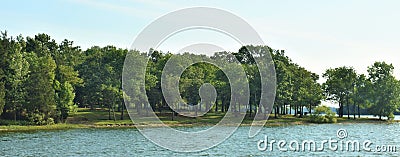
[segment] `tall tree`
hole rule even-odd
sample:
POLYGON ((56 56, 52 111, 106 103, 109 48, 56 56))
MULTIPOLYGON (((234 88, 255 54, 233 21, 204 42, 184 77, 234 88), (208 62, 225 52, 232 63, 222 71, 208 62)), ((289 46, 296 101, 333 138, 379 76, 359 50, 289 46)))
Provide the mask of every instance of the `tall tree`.
POLYGON ((104 55, 100 47, 94 46, 84 51, 84 56, 85 60, 82 64, 78 65, 77 69, 79 69, 79 74, 84 81, 83 85, 77 87, 77 94, 75 99, 78 104, 83 107, 89 106, 91 110, 94 110, 95 105, 100 106, 102 102, 102 97, 101 86, 103 79, 104 75, 103 64, 102 60, 104 55))
MULTIPOLYGON (((5 83, 3 81, 0 81, 0 116, 2 115, 4 106, 5 104, 5 83)), ((4 77, 3 71, 4 70, 0 69, 0 80, 2 80, 3 76, 4 77)))
POLYGON ((73 109, 77 107, 73 100, 74 100, 75 96, 75 91, 74 86, 76 86, 83 82, 82 81, 78 76, 78 73, 72 68, 68 66, 58 65, 55 71, 56 76, 54 82, 55 96, 55 100, 57 104, 57 121, 64 121, 68 116, 69 112, 75 110, 73 109))
POLYGON ((34 53, 29 53, 28 56, 28 60, 31 65, 29 70, 31 71, 30 76, 26 84, 28 89, 27 106, 26 108, 28 112, 28 118, 30 118, 32 122, 34 122, 37 124, 45 124, 49 121, 51 122, 52 117, 54 121, 56 105, 55 100, 55 91, 53 85, 55 77, 55 73, 56 65, 54 61, 51 56, 45 56, 39 57, 34 53))
POLYGON ((25 104, 26 97, 26 88, 24 85, 28 77, 29 71, 29 64, 25 58, 23 52, 21 52, 22 48, 19 43, 17 43, 13 42, 13 44, 10 48, 10 53, 9 58, 10 56, 9 64, 8 68, 9 68, 6 80, 7 80, 7 90, 6 99, 8 100, 7 104, 6 109, 13 112, 13 119, 17 121, 17 114, 21 113, 22 105, 25 104))
POLYGON ((286 105, 288 105, 291 101, 292 94, 293 89, 293 85, 291 81, 293 74, 291 70, 290 72, 291 61, 286 55, 285 57, 284 51, 275 51, 273 54, 276 72, 277 84, 275 103, 275 118, 276 118, 280 108, 282 113, 286 112, 286 105))
POLYGON ((375 62, 372 66, 368 67, 369 78, 368 78, 371 83, 371 90, 372 94, 371 97, 372 103, 371 112, 375 115, 379 116, 379 120, 384 116, 390 119, 394 117, 393 113, 399 108, 400 100, 400 96, 399 81, 394 78, 393 73, 394 68, 392 64, 388 64, 384 62, 375 62))
POLYGON ((354 119, 356 118, 355 113, 357 112, 355 112, 357 109, 358 117, 359 119, 360 117, 360 108, 366 108, 369 103, 370 94, 369 90, 370 91, 371 84, 364 74, 361 74, 357 76, 357 79, 354 87, 354 91, 352 95, 351 94, 351 99, 353 103, 353 111, 354 111, 353 115, 354 119))
MULTIPOLYGON (((327 79, 326 81, 323 85, 327 99, 327 100, 331 100, 335 101, 339 103, 339 117, 343 117, 344 109, 344 104, 347 104, 348 110, 349 112, 349 106, 350 94, 353 92, 357 74, 356 74, 355 70, 351 67, 347 67, 343 66, 338 68, 333 69, 329 69, 322 75, 327 79)), ((350 118, 350 114, 348 111, 348 118, 350 118)))

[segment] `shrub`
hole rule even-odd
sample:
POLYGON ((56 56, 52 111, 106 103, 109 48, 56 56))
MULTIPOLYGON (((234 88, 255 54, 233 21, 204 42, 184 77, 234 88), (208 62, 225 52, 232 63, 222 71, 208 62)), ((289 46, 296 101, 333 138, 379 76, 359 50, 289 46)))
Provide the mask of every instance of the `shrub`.
POLYGON ((44 114, 38 113, 32 113, 28 114, 28 119, 32 124, 37 125, 47 125, 54 124, 54 119, 52 118, 46 118, 44 114))
POLYGON ((317 123, 336 123, 337 121, 336 117, 335 119, 335 114, 329 107, 325 106, 319 106, 315 108, 315 112, 311 114, 310 118, 310 122, 317 123))

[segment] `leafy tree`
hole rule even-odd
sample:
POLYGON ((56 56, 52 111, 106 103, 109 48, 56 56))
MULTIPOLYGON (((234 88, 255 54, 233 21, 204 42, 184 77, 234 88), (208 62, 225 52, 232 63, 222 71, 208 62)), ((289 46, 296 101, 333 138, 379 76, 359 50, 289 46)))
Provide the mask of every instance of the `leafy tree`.
POLYGON ((32 121, 37 124, 45 124, 54 121, 56 105, 55 100, 55 91, 53 85, 55 77, 55 73, 56 65, 54 61, 51 56, 45 56, 39 57, 34 53, 29 53, 27 59, 31 65, 29 70, 31 71, 30 76, 26 84, 28 89, 27 90, 28 95, 27 98, 27 106, 26 108, 28 113, 28 117, 32 121))
POLYGON ((244 65, 248 80, 249 80, 250 93, 249 112, 249 116, 251 117, 254 109, 254 113, 258 112, 257 111, 257 107, 260 101, 259 97, 261 88, 260 87, 260 77, 258 69, 256 65, 244 65))
MULTIPOLYGON (((5 83, 1 81, 0 84, 0 117, 1 115, 2 114, 5 103, 5 83)), ((0 80, 4 77, 3 72, 2 68, 1 70, 0 68, 0 80)))
POLYGON ((82 62, 81 51, 78 46, 73 46, 73 41, 64 40, 58 47, 58 51, 54 51, 52 55, 56 63, 57 67, 55 70, 56 75, 55 80, 54 86, 56 94, 55 100, 57 104, 56 113, 57 121, 64 121, 68 117, 69 113, 74 111, 77 106, 74 102, 75 96, 75 87, 80 85, 84 82, 79 76, 78 71, 75 70, 75 67, 82 62))
POLYGON ((23 55, 25 54, 21 51, 21 47, 18 43, 14 43, 13 48, 10 54, 9 69, 7 78, 7 83, 8 91, 7 89, 6 99, 10 101, 7 102, 6 110, 13 111, 14 119, 15 121, 17 118, 17 113, 21 112, 22 106, 25 102, 26 96, 26 90, 24 84, 28 78, 29 71, 29 64, 23 55))
POLYGON ((168 60, 172 55, 168 53, 166 54, 163 53, 158 51, 152 50, 150 50, 151 54, 152 55, 147 54, 149 59, 146 70, 146 93, 151 107, 155 109, 155 108, 159 108, 159 111, 161 111, 161 108, 165 108, 167 106, 165 102, 164 98, 162 94, 161 83, 161 77, 163 69, 165 65, 168 60))
POLYGON ((310 78, 308 80, 308 89, 305 95, 306 95, 306 101, 308 102, 309 106, 309 112, 310 114, 314 106, 318 106, 324 98, 322 87, 317 81, 319 77, 319 76, 313 73, 312 73, 310 78))
POLYGON ((332 69, 328 69, 323 75, 327 80, 323 85, 327 99, 327 100, 331 100, 335 101, 339 103, 339 117, 343 117, 343 109, 344 109, 343 105, 347 103, 348 111, 348 118, 350 118, 349 111, 349 106, 350 94, 353 92, 357 74, 356 74, 355 70, 351 67, 347 67, 343 66, 338 68, 332 69))
POLYGON ((294 69, 293 74, 294 72, 293 94, 292 101, 295 105, 295 114, 296 116, 298 112, 300 113, 300 117, 302 117, 304 112, 304 107, 309 107, 310 112, 311 112, 312 106, 316 106, 321 102, 319 101, 323 98, 322 95, 321 88, 317 81, 319 77, 315 74, 303 68, 296 65, 293 69, 294 69))
POLYGON ((5 84, 6 80, 6 75, 4 70, 7 64, 6 62, 8 58, 8 54, 6 50, 7 48, 8 41, 7 36, 7 32, 2 32, 1 30, 0 48, 0 56, 2 56, 0 59, 0 97, 0 116, 2 115, 6 100, 5 99, 5 89, 6 91, 5 84))
POLYGON ((83 63, 77 66, 77 69, 79 69, 79 74, 84 82, 82 86, 77 86, 77 98, 75 98, 76 102, 81 106, 89 106, 92 111, 95 105, 101 105, 102 98, 101 91, 101 86, 103 79, 103 74, 104 70, 103 69, 102 62, 103 54, 100 47, 92 47, 82 53, 85 59, 83 63))
MULTIPOLYGON (((2 80, 4 84, 5 103, 4 108, 2 106, 2 111, 8 112, 12 114, 12 119, 17 120, 17 115, 21 110, 26 98, 26 93, 25 89, 24 84, 28 76, 28 72, 29 64, 26 60, 24 56, 25 55, 22 51, 25 44, 21 36, 18 36, 16 40, 12 38, 8 38, 6 32, 2 34, 2 35, 0 48, 3 54, 2 55, 4 60, 1 61, 4 76, 2 80)), ((8 115, 4 116, 7 117, 8 115)))
POLYGON ((293 85, 291 81, 293 76, 293 74, 291 70, 290 72, 291 61, 286 55, 285 57, 284 51, 275 51, 273 56, 275 65, 277 81, 277 85, 275 103, 275 118, 277 117, 277 113, 279 113, 279 109, 281 108, 282 112, 282 114, 285 114, 286 105, 288 105, 291 101, 291 100, 293 93, 293 85))
POLYGON ((392 64, 388 64, 384 62, 375 62, 372 66, 368 67, 369 78, 368 78, 371 83, 371 90, 370 88, 371 95, 372 105, 370 109, 373 114, 379 116, 379 120, 384 116, 390 119, 394 117, 393 113, 399 108, 400 99, 399 82, 393 75, 393 70, 394 68, 392 64))
MULTIPOLYGON (((355 108, 357 107, 358 118, 360 118, 360 108, 366 108, 369 103, 369 98, 370 94, 369 92, 371 85, 371 84, 364 74, 361 74, 357 76, 357 80, 356 80, 353 93, 351 96, 351 100, 353 103, 353 111, 357 110, 355 108)), ((354 112, 353 117, 354 115, 354 119, 356 118, 355 113, 357 112, 354 112)))

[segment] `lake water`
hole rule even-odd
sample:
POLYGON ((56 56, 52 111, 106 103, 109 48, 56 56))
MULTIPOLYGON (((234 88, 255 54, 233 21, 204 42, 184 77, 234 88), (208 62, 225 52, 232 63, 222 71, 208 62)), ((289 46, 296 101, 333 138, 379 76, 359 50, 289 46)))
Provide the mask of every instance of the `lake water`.
MULTIPOLYGON (((170 151, 154 144, 142 136, 138 130, 132 128, 120 129, 77 129, 57 131, 45 131, 26 133, 4 133, 0 134, 0 156, 268 156, 336 156, 340 155, 351 156, 400 156, 400 123, 394 123, 392 124, 335 124, 303 125, 272 127, 265 127, 255 138, 248 138, 249 127, 240 127, 228 140, 217 146, 202 152, 188 153, 179 153, 170 151), (257 145, 260 140, 264 140, 267 135, 270 143, 273 140, 284 140, 288 142, 295 141, 313 140, 317 143, 317 147, 325 140, 335 140, 344 142, 352 140, 356 140, 362 143, 367 140, 373 143, 368 148, 375 150, 376 146, 396 146, 396 152, 370 152, 362 149, 359 151, 333 150, 329 149, 327 144, 323 152, 309 151, 307 150, 303 151, 279 151, 275 143, 273 151, 268 149, 264 151, 260 151, 257 145), (345 129, 347 132, 347 138, 339 139, 336 132, 340 129, 345 129)), ((201 126, 192 128, 179 128, 185 130, 202 130, 201 126)), ((286 145, 287 150, 291 148, 286 145)), ((263 142, 259 144, 262 147, 263 142)))

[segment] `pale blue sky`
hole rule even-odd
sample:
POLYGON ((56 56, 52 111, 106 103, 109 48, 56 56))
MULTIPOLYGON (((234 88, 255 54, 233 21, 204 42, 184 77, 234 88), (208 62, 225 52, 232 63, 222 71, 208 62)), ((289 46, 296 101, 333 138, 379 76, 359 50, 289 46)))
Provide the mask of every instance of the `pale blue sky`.
MULTIPOLYGON (((384 61, 395 64, 395 75, 400 79, 400 29, 400 0, 339 0, 335 1, 303 0, 299 1, 293 0, 259 1, 246 2, 238 1, 196 1, 192 0, 170 1, 153 0, 149 1, 143 0, 49 0, 9 0, 1 2, 1 13, 0 27, 2 31, 6 30, 13 36, 20 34, 24 36, 32 36, 38 33, 47 33, 58 41, 66 38, 73 41, 85 49, 94 45, 104 46, 109 44, 124 48, 129 48, 135 37, 143 28, 158 17, 179 9, 196 6, 206 6, 220 8, 231 12, 243 18, 257 30, 267 45, 277 49, 285 49, 287 53, 295 62, 320 75, 328 68, 345 65, 352 66, 360 73, 366 73, 366 68, 375 61, 384 61)), ((210 38, 212 33, 199 33, 203 36, 192 35, 189 33, 176 37, 160 48, 166 51, 175 51, 184 46, 181 41, 210 38)), ((228 42, 220 44, 228 50, 236 49, 236 45, 230 43, 226 40, 219 40, 228 42)))

